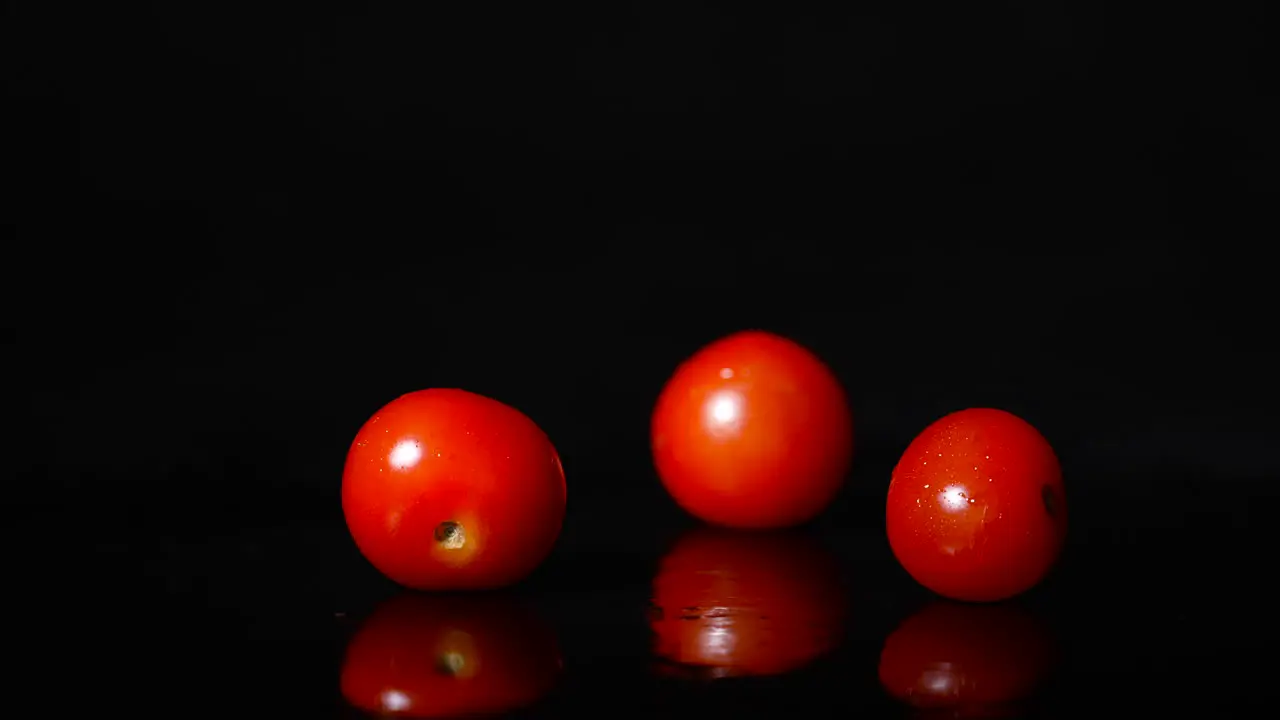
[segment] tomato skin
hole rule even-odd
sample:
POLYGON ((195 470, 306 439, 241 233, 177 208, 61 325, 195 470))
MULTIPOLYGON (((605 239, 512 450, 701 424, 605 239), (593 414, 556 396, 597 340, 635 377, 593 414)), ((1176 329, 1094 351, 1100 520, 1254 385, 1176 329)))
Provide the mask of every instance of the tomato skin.
POLYGON ((845 393, 836 377, 816 355, 790 340, 763 331, 745 331, 711 342, 679 366, 660 394, 651 423, 652 450, 658 475, 673 499, 690 514, 712 524, 745 529, 782 528, 805 523, 826 508, 841 489, 851 463, 853 427, 845 393))
POLYGON ((961 601, 988 602, 1015 596, 1035 586, 1050 572, 1060 553, 1067 533, 1067 506, 1060 465, 1049 443, 1036 429, 1017 416, 999 409, 975 408, 952 413, 931 424, 913 440, 894 469, 887 497, 886 523, 889 542, 897 559, 914 579, 937 594, 961 601))
POLYGON ((518 582, 535 569, 548 555, 560 533, 565 510, 566 486, 560 459, 548 438, 532 420, 513 408, 492 399, 457 389, 426 389, 404 395, 383 406, 358 432, 347 455, 342 484, 342 505, 349 529, 362 554, 383 574, 406 587, 423 590, 496 588, 518 582))
POLYGON ((373 714, 423 718, 502 713, 528 706, 545 696, 557 683, 562 659, 552 629, 535 613, 509 596, 484 594, 426 595, 407 591, 384 602, 360 626, 347 645, 339 682, 342 695, 350 705, 373 714))
POLYGON ((1036 616, 1008 604, 976 605, 937 601, 906 620, 885 641, 879 663, 879 680, 887 692, 900 701, 921 710, 947 710, 954 718, 1022 717, 1024 702, 1031 698, 1051 673, 1056 657, 1054 638, 1036 616))
POLYGON ((747 532, 704 526, 683 535, 663 557, 653 580, 650 620, 654 654, 665 674, 694 679, 777 675, 800 669, 835 648, 842 638, 846 610, 846 596, 833 555, 811 535, 795 531, 747 532))

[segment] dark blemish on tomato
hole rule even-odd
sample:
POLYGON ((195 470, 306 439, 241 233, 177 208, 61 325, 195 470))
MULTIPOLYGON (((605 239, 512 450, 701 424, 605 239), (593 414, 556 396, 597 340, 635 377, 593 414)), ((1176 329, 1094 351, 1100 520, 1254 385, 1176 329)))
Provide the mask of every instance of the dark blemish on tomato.
POLYGON ((435 528, 434 535, 434 540, 446 549, 460 549, 465 545, 466 539, 466 535, 464 527, 459 523, 452 521, 446 521, 441 523, 435 528))
POLYGON ((682 614, 679 616, 681 620, 694 620, 713 619, 729 617, 735 614, 733 610, 729 608, 719 607, 711 607, 707 608, 697 607, 687 607, 682 609, 682 614))
POLYGON ((1056 512, 1056 499, 1051 485, 1043 485, 1041 494, 1042 500, 1046 513, 1051 517, 1055 516, 1056 512))
POLYGON ((464 668, 466 663, 465 659, 461 654, 454 652, 446 652, 436 658, 435 668, 438 674, 449 676, 454 676, 460 673, 464 668))
POLYGON ((703 618, 703 609, 698 606, 687 606, 681 608, 679 618, 681 620, 697 620, 703 618))

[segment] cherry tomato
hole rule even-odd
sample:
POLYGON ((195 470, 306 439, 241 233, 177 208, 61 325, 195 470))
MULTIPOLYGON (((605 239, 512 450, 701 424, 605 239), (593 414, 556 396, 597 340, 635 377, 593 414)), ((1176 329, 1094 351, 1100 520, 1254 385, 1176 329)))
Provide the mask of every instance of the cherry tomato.
POLYGON ((801 524, 821 512, 839 492, 849 468, 852 454, 852 421, 844 391, 836 378, 812 352, 789 340, 760 330, 734 334, 711 343, 680 365, 660 394, 652 419, 652 447, 659 476, 674 500, 689 513, 715 525, 743 528, 779 528, 801 524))
POLYGON ((955 718, 1021 717, 1024 704, 1050 675, 1056 654, 1051 634, 1035 616, 1010 605, 969 605, 938 601, 908 619, 886 639, 880 659, 879 674, 882 686, 896 699, 922 710, 946 710, 955 718))
POLYGON ((554 688, 561 668, 561 656, 553 633, 538 615, 512 598, 502 595, 429 595, 407 592, 382 603, 360 627, 349 642, 340 674, 340 691, 350 705, 370 713, 424 718, 503 713, 531 705, 554 688))
POLYGON ((363 555, 388 578, 414 589, 459 589, 500 587, 522 580, 546 558, 559 535, 565 511, 566 487, 560 459, 546 435, 526 415, 497 401, 461 390, 429 389, 406 394, 384 406, 359 430, 348 453, 342 484, 343 509, 350 532, 363 555))
POLYGON ((798 669, 835 648, 842 637, 846 602, 835 559, 812 536, 794 531, 755 533, 704 527, 683 536, 663 558, 653 582, 650 622, 655 654, 668 674, 699 679, 724 677, 777 675, 798 669))
POLYGON ((887 499, 887 534, 893 553, 914 579, 937 594, 959 600, 980 602, 1000 600, 1024 592, 1042 580, 1056 563, 1067 531, 1067 507, 1059 462, 1048 442, 1036 429, 1015 415, 996 409, 969 409, 942 417, 913 440, 893 471, 887 499))

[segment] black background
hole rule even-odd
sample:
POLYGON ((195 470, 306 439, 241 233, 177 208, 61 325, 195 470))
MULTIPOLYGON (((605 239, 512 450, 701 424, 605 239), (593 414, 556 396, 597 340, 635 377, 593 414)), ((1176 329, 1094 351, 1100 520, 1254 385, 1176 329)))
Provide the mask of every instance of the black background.
POLYGON ((242 11, 206 2, 79 8, 9 3, 11 241, 3 252, 10 498, 21 570, 35 572, 21 598, 60 616, 53 657, 109 678, 125 653, 155 693, 329 709, 345 626, 394 590, 358 557, 337 504, 342 460, 358 426, 393 396, 426 386, 464 387, 517 406, 545 429, 564 457, 571 501, 561 545, 524 589, 557 616, 576 672, 548 707, 552 714, 627 697, 651 707, 642 609, 651 568, 664 543, 691 523, 664 496, 648 460, 648 412, 669 372, 707 340, 755 326, 791 336, 823 356, 847 386, 857 421, 858 459, 847 492, 815 528, 845 560, 858 603, 853 641, 840 659, 775 690, 678 695, 674 705, 814 701, 816 709, 888 708, 873 680, 880 638, 927 596, 897 569, 882 535, 887 472, 915 433, 944 413, 970 406, 1002 406, 1036 424, 1062 456, 1075 524, 1061 570, 1032 599, 1069 638, 1066 667, 1044 705, 1066 711, 1114 701, 1236 701, 1274 623, 1263 610, 1277 472, 1272 297, 1277 106, 1274 79, 1258 70, 1268 17, 1238 4, 1159 13, 1044 0, 965 6, 890 3, 750 9, 692 3, 607 3, 590 11, 441 4, 242 11))

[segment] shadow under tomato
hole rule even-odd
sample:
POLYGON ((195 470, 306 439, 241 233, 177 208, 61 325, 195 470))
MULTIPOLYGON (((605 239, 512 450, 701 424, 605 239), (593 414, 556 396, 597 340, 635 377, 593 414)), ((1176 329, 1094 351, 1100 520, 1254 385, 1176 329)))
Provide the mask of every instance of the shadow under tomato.
POLYGON ((844 631, 846 597, 835 558, 814 536, 801 531, 747 532, 701 527, 684 534, 662 559, 653 582, 649 624, 659 673, 689 679, 779 675, 802 668, 838 647, 844 631))
POLYGON ((547 694, 555 685, 561 669, 561 654, 553 631, 535 612, 511 596, 499 594, 429 595, 407 591, 383 603, 362 623, 348 644, 340 677, 341 694, 353 707, 375 714, 425 718, 499 713, 529 706, 547 694))
POLYGON ((1055 644, 1047 627, 1028 611, 1014 604, 974 605, 937 600, 903 622, 885 641, 879 664, 880 683, 890 695, 926 716, 945 713, 948 718, 1001 718, 1018 716, 1049 675, 1055 660, 1055 644))

